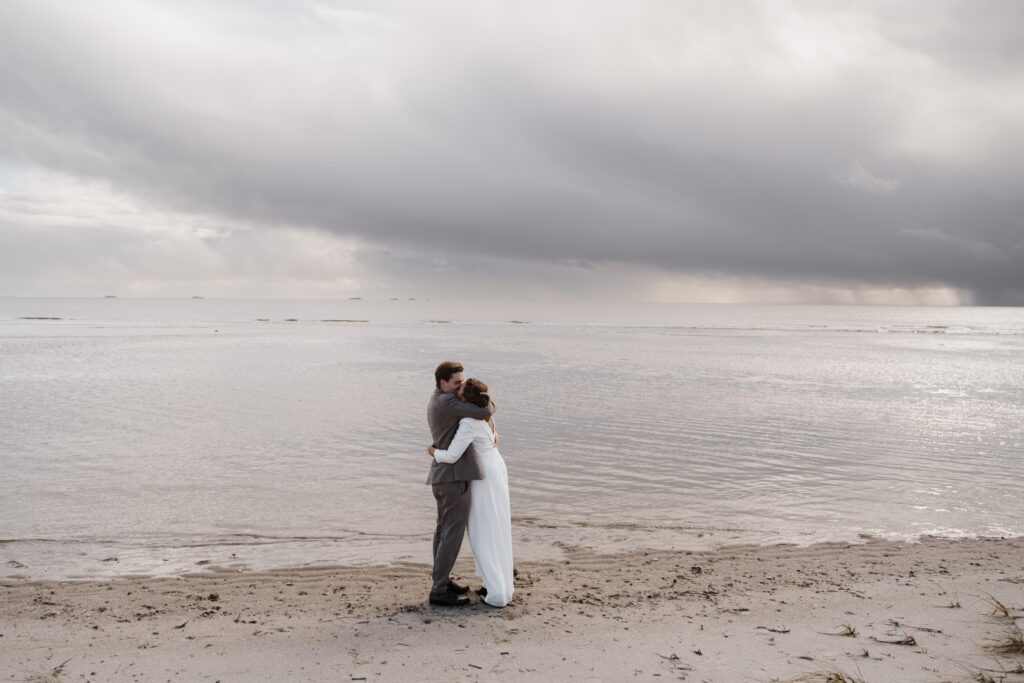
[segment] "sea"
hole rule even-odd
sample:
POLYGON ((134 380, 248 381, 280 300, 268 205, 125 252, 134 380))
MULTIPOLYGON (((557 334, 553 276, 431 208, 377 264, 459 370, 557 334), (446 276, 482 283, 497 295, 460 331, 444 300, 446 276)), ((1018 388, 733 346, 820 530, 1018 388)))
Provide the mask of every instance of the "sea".
POLYGON ((560 558, 574 546, 610 553, 648 549, 702 550, 740 544, 859 542, 871 538, 1024 536, 1024 308, 674 304, 553 306, 539 302, 455 302, 403 299, 321 301, 109 298, 0 298, 0 577, 37 579, 83 579, 349 564, 429 563, 436 505, 425 480, 429 464, 425 409, 438 362, 455 359, 492 388, 500 450, 509 468, 516 560, 560 558))

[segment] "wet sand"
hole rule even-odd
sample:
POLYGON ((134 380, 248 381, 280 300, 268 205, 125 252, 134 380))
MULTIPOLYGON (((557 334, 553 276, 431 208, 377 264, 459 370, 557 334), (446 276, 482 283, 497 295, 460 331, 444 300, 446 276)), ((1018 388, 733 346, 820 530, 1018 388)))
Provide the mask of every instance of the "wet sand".
MULTIPOLYGON (((0 622, 0 681, 40 680, 56 671, 59 681, 443 681, 634 680, 753 681, 827 680, 827 673, 844 673, 852 680, 873 683, 900 681, 1024 680, 1024 654, 996 654, 987 649, 1010 629, 1024 625, 1024 539, 925 539, 918 543, 867 542, 810 546, 735 547, 697 552, 652 550, 608 555, 577 547, 562 547, 560 559, 517 563, 517 593, 513 605, 498 610, 479 603, 458 609, 428 607, 429 565, 412 563, 373 567, 324 567, 255 572, 205 566, 181 578, 124 577, 109 581, 59 582, 18 578, 16 567, 6 566, 0 622)), ((467 546, 455 575, 477 587, 467 546)))

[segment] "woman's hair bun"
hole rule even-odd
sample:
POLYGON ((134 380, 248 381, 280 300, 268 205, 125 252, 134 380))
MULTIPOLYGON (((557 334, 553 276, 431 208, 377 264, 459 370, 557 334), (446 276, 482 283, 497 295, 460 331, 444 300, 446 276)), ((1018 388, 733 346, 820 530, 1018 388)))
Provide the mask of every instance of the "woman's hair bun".
POLYGON ((464 382, 462 393, 463 400, 481 407, 486 407, 491 401, 488 393, 488 388, 486 384, 480 380, 475 378, 470 378, 464 382))

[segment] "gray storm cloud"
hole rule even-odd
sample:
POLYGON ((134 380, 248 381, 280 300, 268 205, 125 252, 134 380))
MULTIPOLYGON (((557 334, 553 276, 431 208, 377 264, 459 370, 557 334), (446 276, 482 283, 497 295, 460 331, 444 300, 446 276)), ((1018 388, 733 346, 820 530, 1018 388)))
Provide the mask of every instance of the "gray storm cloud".
MULTIPOLYGON (((424 262, 478 260, 523 266, 524 277, 543 278, 544 264, 616 265, 668 273, 884 287, 949 287, 966 292, 974 303, 1024 305, 1024 4, 1004 2, 841 3, 793 4, 689 2, 591 3, 269 3, 253 4, 8 2, 0 6, 0 146, 7 180, 35 168, 103 184, 165 211, 214 216, 258 230, 307 228, 358 240, 374 270, 388 269, 382 248, 421 254, 424 262)), ((0 225, 12 250, 33 234, 7 212, 0 225)))

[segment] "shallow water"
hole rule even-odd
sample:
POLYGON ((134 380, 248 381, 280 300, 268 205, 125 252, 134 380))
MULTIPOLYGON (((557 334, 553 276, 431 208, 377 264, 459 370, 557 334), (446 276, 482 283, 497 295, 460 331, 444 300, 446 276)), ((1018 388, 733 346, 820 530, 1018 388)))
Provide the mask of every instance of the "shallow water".
POLYGON ((518 556, 551 556, 564 543, 610 549, 858 539, 859 534, 892 537, 1024 534, 1024 497, 1019 495, 1024 447, 1024 309, 767 306, 675 306, 555 313, 528 305, 454 306, 439 302, 0 299, 0 444, 0 559, 9 575, 60 577, 179 572, 210 565, 249 567, 429 559, 434 503, 427 485, 425 406, 437 361, 453 357, 490 384, 498 405, 499 446, 509 466, 518 556))

